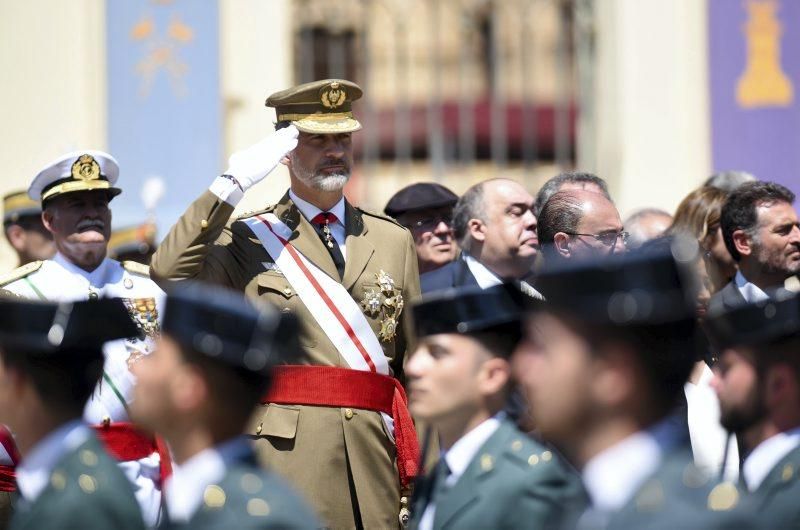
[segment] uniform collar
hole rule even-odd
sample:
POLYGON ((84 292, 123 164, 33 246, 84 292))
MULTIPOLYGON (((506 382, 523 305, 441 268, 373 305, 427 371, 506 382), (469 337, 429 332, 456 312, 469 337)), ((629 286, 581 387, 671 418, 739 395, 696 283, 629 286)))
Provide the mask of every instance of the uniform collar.
POLYGON ((592 502, 593 507, 603 512, 615 512, 620 510, 633 496, 649 476, 655 472, 661 462, 662 452, 658 442, 649 432, 640 431, 598 454, 585 465, 582 474, 583 482, 592 502))
POLYGON ((486 289, 501 284, 502 280, 494 273, 476 259, 466 252, 462 252, 462 257, 481 288, 486 289))
POLYGON ((757 490, 769 473, 787 454, 800 445, 800 427, 777 434, 760 443, 745 459, 742 470, 747 487, 750 492, 757 490))
POLYGON ((166 482, 165 498, 169 517, 172 522, 188 522, 198 510, 203 499, 204 493, 207 487, 213 484, 217 484, 223 479, 228 468, 234 462, 248 454, 251 450, 247 440, 242 437, 238 437, 214 447, 206 449, 196 454, 179 466, 173 464, 173 472, 166 482))
MULTIPOLYGON (((310 221, 323 211, 316 206, 302 199, 295 194, 290 188, 288 193, 290 198, 306 219, 310 221)), ((338 218, 338 223, 344 226, 345 218, 345 201, 343 196, 339 202, 328 211, 334 214, 338 218)))
POLYGON ((744 298, 747 303, 754 303, 768 300, 769 296, 760 288, 746 279, 741 271, 737 271, 734 279, 736 286, 744 298))
POLYGON ((501 412, 491 418, 484 421, 460 438, 449 450, 444 453, 444 457, 450 471, 448 482, 452 484, 456 482, 463 474, 473 459, 480 449, 493 434, 497 431, 505 414, 501 412))
POLYGON ((111 267, 116 262, 106 257, 95 270, 89 272, 75 265, 59 252, 51 260, 72 274, 79 275, 86 279, 91 286, 102 288, 108 281, 108 277, 111 267))
POLYGON ((65 454, 74 450, 86 441, 90 435, 88 427, 79 420, 73 420, 57 428, 37 443, 24 457, 21 463, 16 469, 16 478, 19 491, 23 498, 30 503, 34 502, 41 494, 49 483, 50 477, 55 467, 65 454))

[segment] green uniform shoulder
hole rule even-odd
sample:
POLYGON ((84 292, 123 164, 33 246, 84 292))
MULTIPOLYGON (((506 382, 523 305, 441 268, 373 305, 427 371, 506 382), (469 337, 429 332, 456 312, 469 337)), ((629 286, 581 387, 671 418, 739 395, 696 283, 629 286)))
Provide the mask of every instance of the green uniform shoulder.
POLYGON ((40 260, 39 261, 35 261, 19 267, 3 275, 0 275, 0 287, 4 286, 23 278, 39 270, 44 262, 40 260))
POLYGON ((268 213, 272 212, 276 208, 277 204, 272 204, 274 205, 269 205, 262 209, 246 211, 235 217, 235 220, 244 220, 260 214, 268 213))
POLYGON ((138 262, 126 260, 121 263, 124 269, 130 273, 139 275, 150 278, 150 266, 142 264, 138 262))
POLYGON ((375 212, 359 207, 355 206, 354 208, 359 212, 364 215, 384 221, 388 222, 401 228, 407 229, 393 218, 387 215, 375 212))

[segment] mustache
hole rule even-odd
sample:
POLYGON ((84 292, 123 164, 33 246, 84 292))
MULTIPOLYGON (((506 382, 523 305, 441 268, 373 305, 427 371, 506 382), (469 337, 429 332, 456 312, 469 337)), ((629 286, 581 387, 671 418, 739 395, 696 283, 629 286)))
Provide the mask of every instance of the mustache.
POLYGON ((328 161, 321 164, 316 168, 319 170, 331 168, 342 168, 347 171, 349 171, 350 167, 348 163, 342 160, 343 161, 328 161))
POLYGON ((79 221, 75 228, 79 231, 94 228, 101 230, 105 230, 105 222, 99 219, 87 219, 79 221))

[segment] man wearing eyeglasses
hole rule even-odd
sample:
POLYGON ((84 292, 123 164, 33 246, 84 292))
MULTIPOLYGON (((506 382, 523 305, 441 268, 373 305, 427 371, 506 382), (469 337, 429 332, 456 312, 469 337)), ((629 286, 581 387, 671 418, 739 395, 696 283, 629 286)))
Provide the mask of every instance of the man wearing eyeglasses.
POLYGON ((570 190, 556 193, 543 206, 539 216, 537 231, 545 260, 562 260, 589 259, 624 252, 629 234, 624 231, 620 216, 614 204, 602 194, 584 190, 570 190))
POLYGON ((422 182, 410 185, 395 193, 386 205, 384 212, 395 219, 402 225, 410 230, 414 239, 420 274, 435 270, 451 262, 456 258, 458 250, 453 234, 452 225, 452 211, 459 197, 446 187, 436 183, 422 182))

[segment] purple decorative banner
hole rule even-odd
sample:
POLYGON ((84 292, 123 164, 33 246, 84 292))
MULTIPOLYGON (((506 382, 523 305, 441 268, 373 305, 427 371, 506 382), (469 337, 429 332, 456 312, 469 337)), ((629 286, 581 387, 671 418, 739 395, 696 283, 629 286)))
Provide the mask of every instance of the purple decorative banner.
POLYGON ((709 0, 709 61, 710 73, 712 149, 714 170, 741 170, 750 172, 760 179, 779 182, 800 193, 800 51, 800 0, 709 0))

